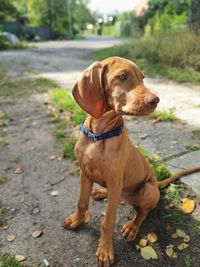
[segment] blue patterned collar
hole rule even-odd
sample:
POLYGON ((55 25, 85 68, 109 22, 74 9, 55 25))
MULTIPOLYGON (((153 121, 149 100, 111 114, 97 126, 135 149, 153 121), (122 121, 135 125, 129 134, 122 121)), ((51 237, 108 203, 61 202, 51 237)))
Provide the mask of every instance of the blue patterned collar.
POLYGON ((89 138, 90 140, 94 142, 105 139, 110 138, 117 136, 118 136, 122 133, 124 126, 124 122, 122 122, 122 124, 120 126, 113 130, 105 133, 99 134, 95 134, 85 128, 84 127, 82 122, 80 126, 80 131, 85 134, 85 136, 89 138))

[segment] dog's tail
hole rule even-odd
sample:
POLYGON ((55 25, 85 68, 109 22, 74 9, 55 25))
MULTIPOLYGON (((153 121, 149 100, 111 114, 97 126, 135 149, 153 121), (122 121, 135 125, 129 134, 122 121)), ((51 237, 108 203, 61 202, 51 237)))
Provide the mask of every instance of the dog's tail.
POLYGON ((195 167, 189 168, 179 172, 174 175, 173 175, 170 177, 161 181, 158 181, 158 186, 161 187, 169 184, 170 183, 171 183, 181 177, 185 175, 190 174, 195 172, 200 171, 200 166, 195 167))

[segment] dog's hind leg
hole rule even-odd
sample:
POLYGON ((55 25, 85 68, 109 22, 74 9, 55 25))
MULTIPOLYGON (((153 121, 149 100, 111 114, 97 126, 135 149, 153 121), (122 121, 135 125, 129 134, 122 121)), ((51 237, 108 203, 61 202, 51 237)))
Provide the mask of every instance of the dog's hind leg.
POLYGON ((127 238, 129 241, 134 240, 138 233, 143 222, 151 209, 155 208, 158 202, 160 197, 160 193, 158 188, 156 179, 153 176, 141 189, 134 193, 133 198, 133 203, 138 209, 137 215, 131 220, 124 224, 121 231, 123 236, 127 238))

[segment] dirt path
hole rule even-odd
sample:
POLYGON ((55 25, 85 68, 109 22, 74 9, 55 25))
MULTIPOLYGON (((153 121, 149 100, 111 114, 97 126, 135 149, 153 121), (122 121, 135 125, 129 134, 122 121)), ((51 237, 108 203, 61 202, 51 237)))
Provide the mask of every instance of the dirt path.
MULTIPOLYGON (((28 267, 45 266, 44 260, 46 259, 51 267, 91 267, 96 266, 95 259, 95 252, 98 244, 100 223, 103 217, 102 212, 106 209, 107 202, 90 202, 91 221, 75 232, 69 231, 62 228, 62 222, 66 215, 74 211, 79 190, 79 181, 77 175, 72 175, 77 167, 72 161, 63 159, 61 149, 52 136, 52 127, 46 114, 46 95, 34 95, 28 98, 24 98, 13 101, 6 99, 0 101, 0 109, 6 113, 8 125, 0 128, 4 133, 5 143, 0 143, 0 175, 6 175, 6 182, 0 184, 1 205, 5 205, 8 210, 4 216, 0 216, 0 221, 6 223, 9 227, 5 229, 0 229, 0 249, 2 254, 7 253, 14 255, 19 254, 27 256, 23 265, 28 267), (33 239, 31 232, 38 229, 43 230, 43 236, 33 239), (9 235, 16 235, 15 241, 10 242, 6 241, 9 235), (57 191, 57 196, 52 196, 51 191, 57 191)), ((171 214, 169 209, 165 209, 166 202, 163 198, 161 203, 147 219, 136 241, 128 242, 121 237, 120 230, 122 226, 132 215, 132 211, 127 204, 121 203, 118 209, 114 239, 116 262, 113 266, 118 267, 167 267, 171 266, 200 267, 200 246, 199 241, 200 233, 196 225, 196 220, 199 216, 199 204, 193 214, 183 217, 183 221, 177 220, 171 214), (158 255, 158 260, 145 261, 140 255, 135 246, 142 237, 152 231, 156 232, 159 240, 153 246, 158 255), (183 251, 178 251, 178 259, 174 260, 167 257, 165 253, 166 246, 171 244, 176 245, 183 241, 180 237, 174 241, 170 236, 178 227, 190 234, 191 240, 189 248, 183 251)), ((77 74, 91 62, 88 58, 89 53, 92 49, 108 45, 106 40, 98 42, 88 40, 84 42, 50 42, 40 44, 40 49, 15 52, 15 51, 0 53, 0 61, 5 62, 10 78, 19 78, 34 75, 29 70, 33 68, 44 75, 58 80, 62 77, 61 83, 68 87, 77 74)), ((164 123, 157 123, 147 120, 132 120, 127 122, 130 134, 135 143, 144 145, 149 151, 159 153, 163 157, 173 157, 180 154, 188 153, 185 148, 188 144, 200 142, 199 136, 195 136, 191 125, 164 123)), ((189 189, 185 187, 184 195, 196 196, 189 189)), ((109 45, 118 41, 111 39, 109 45)))
MULTIPOLYGON (((62 87, 70 89, 74 82, 83 70, 93 62, 89 54, 96 49, 99 49, 121 43, 123 41, 117 39, 107 38, 92 37, 81 41, 53 41, 33 44, 38 48, 22 50, 8 51, 0 53, 0 59, 6 66, 8 78, 22 78, 40 76, 46 77, 57 81, 62 87)), ((192 86, 188 84, 178 84, 161 79, 151 79, 147 78, 145 83, 160 96, 161 101, 159 104, 159 108, 166 108, 164 109, 174 108, 177 117, 185 121, 193 127, 198 128, 200 127, 200 122, 199 118, 200 110, 200 86, 192 86)))

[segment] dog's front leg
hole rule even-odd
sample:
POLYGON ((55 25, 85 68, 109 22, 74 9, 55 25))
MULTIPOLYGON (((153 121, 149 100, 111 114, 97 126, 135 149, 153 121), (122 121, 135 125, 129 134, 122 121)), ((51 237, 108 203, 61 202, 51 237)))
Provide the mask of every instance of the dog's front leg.
POLYGON ((114 262, 113 241, 112 241, 115 224, 116 212, 118 204, 120 200, 122 188, 122 182, 120 186, 119 183, 115 184, 111 183, 109 187, 107 184, 108 192, 108 204, 105 216, 101 225, 101 235, 98 248, 96 254, 97 259, 99 266, 107 267, 114 262))
POLYGON ((64 227, 65 227, 72 230, 76 228, 81 224, 88 221, 89 219, 89 214, 87 210, 88 210, 90 196, 92 189, 93 184, 91 180, 86 177, 81 171, 80 174, 80 194, 79 199, 77 205, 77 210, 66 218, 64 222, 64 227))

